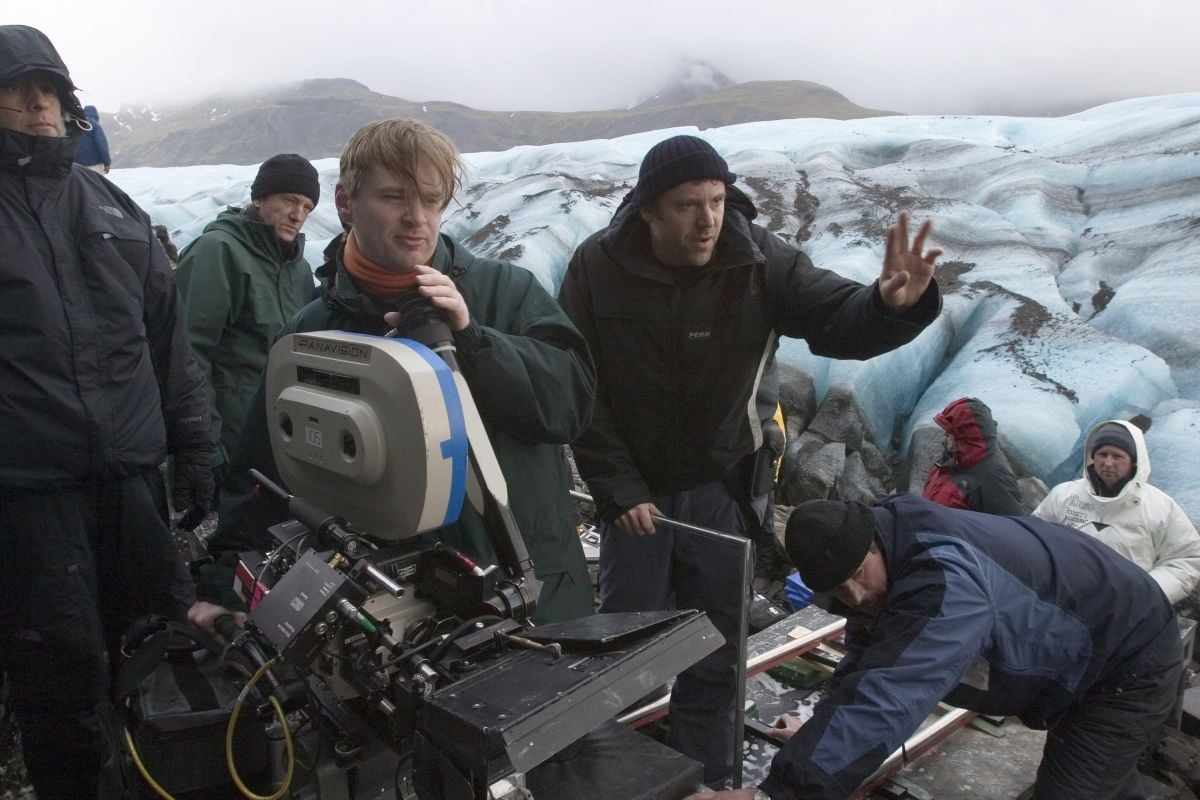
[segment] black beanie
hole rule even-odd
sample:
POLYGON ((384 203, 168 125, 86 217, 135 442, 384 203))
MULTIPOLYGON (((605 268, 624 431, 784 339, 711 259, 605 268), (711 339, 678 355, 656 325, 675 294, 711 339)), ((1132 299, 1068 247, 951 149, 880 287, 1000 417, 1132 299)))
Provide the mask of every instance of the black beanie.
POLYGON ((875 519, 870 507, 858 502, 816 500, 803 503, 794 509, 788 520, 785 536, 785 548, 789 559, 799 572, 804 583, 814 591, 825 592, 835 588, 853 575, 866 557, 875 536, 875 519))
POLYGON ((1088 456, 1094 458, 1095 452, 1100 448, 1107 445, 1114 446, 1126 452, 1135 463, 1137 456, 1136 445, 1131 434, 1124 426, 1114 422, 1108 422, 1099 427, 1089 440, 1088 445, 1088 456))
POLYGON ((664 193, 683 183, 706 179, 723 181, 727 185, 735 182, 737 176, 729 171, 728 164, 707 141, 694 136, 679 135, 658 143, 647 152, 640 166, 636 193, 638 201, 643 208, 650 205, 664 193))
POLYGON ((318 205, 320 194, 320 186, 317 172, 310 162, 297 154, 279 154, 267 159, 261 166, 251 187, 251 199, 257 199, 271 194, 286 193, 293 193, 305 196, 312 200, 314 206, 318 205))

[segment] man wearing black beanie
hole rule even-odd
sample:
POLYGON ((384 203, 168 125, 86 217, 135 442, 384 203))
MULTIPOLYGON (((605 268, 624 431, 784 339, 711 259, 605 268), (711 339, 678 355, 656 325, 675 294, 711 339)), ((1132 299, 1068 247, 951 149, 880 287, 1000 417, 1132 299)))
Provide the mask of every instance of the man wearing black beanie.
POLYGON ((816 355, 863 360, 904 345, 937 317, 941 300, 932 276, 938 250, 924 250, 930 226, 927 220, 910 242, 906 213, 889 231, 880 280, 865 286, 813 266, 803 252, 753 222, 758 213, 718 150, 700 137, 680 134, 652 146, 641 163, 636 184, 608 225, 576 249, 560 291, 559 301, 587 339, 598 368, 598 398, 592 425, 573 445, 576 461, 602 516, 600 570, 601 610, 619 612, 679 607, 704 609, 727 640, 722 648, 679 676, 672 691, 670 745, 704 764, 704 782, 715 785, 729 776, 733 757, 734 657, 741 593, 737 569, 725 550, 665 528, 656 531, 650 515, 657 514, 747 536, 762 524, 773 482, 775 450, 764 446, 764 425, 772 424, 778 394, 773 361, 779 335, 804 339, 816 355))
POLYGON ((841 800, 852 795, 889 755, 898 750, 942 700, 981 713, 1018 716, 1029 728, 1049 730, 1033 796, 1061 800, 1131 799, 1143 797, 1137 761, 1173 708, 1182 669, 1183 653, 1172 607, 1149 575, 1101 543, 1070 528, 1029 517, 1006 517, 948 508, 912 495, 897 493, 870 507, 852 502, 814 501, 797 506, 787 524, 784 547, 806 584, 836 598, 830 610, 847 616, 846 654, 827 683, 810 719, 800 726, 790 719, 766 779, 757 788, 695 795, 688 800, 841 800))
POLYGON ((214 470, 218 489, 229 458, 238 441, 249 406, 266 364, 269 349, 283 325, 314 297, 315 284, 311 268, 303 256, 305 239, 301 230, 320 197, 318 173, 308 160, 297 154, 276 154, 262 163, 250 188, 251 205, 226 209, 205 227, 203 234, 182 250, 176 274, 187 319, 189 336, 197 359, 206 372, 214 438, 219 444, 214 470))
POLYGON ((1056 485, 1033 512, 1035 516, 1079 529, 1103 542, 1150 573, 1173 604, 1189 596, 1200 580, 1200 535, 1184 510, 1168 495, 1149 483, 1150 461, 1144 435, 1136 425, 1122 420, 1109 420, 1095 425, 1085 438, 1083 477, 1056 485))

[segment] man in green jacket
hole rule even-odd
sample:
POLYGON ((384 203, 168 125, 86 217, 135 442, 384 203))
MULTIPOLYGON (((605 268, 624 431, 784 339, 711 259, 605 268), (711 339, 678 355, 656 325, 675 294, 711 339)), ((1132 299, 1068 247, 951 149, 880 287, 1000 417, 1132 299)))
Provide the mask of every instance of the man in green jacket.
POLYGON ((279 154, 263 162, 251 187, 251 204, 244 208, 230 207, 204 228, 204 233, 183 250, 176 273, 193 350, 208 379, 208 398, 215 440, 220 444, 214 463, 217 484, 238 441, 247 412, 266 365, 268 353, 284 324, 314 297, 313 272, 304 258, 304 235, 300 232, 321 195, 317 172, 307 160, 297 154, 279 154))
MULTIPOLYGON (((437 130, 414 120, 393 119, 370 123, 353 136, 342 154, 336 194, 337 210, 351 229, 334 257, 335 274, 323 297, 302 309, 281 334, 329 329, 381 335, 402 322, 394 302, 405 293, 418 292, 442 313, 452 333, 460 369, 469 386, 507 482, 509 502, 542 584, 535 622, 565 621, 592 613, 592 591, 568 493, 569 476, 561 448, 589 425, 596 389, 594 367, 583 338, 551 296, 529 271, 508 263, 478 258, 439 231, 442 215, 461 182, 462 164, 450 140, 437 130)), ((270 449, 264 391, 259 390, 223 490, 219 527, 209 548, 224 551, 263 547, 266 527, 280 520, 270 503, 253 499, 249 467, 277 477, 270 449)), ((468 506, 455 524, 438 530, 435 535, 486 563, 496 563, 484 521, 468 506)), ((216 600, 208 581, 201 580, 200 594, 216 600)), ((211 617, 192 615, 202 627, 211 617)))

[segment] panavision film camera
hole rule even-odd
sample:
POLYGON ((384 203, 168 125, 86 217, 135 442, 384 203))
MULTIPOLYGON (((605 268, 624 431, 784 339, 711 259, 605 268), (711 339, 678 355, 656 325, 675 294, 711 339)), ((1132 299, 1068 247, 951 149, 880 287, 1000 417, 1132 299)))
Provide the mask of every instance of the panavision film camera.
MULTIPOLYGON (((260 485, 286 503, 290 519, 271 528, 267 552, 242 554, 236 586, 252 607, 244 630, 222 629, 257 670, 246 681, 232 723, 265 725, 269 767, 257 790, 240 787, 247 796, 314 798, 389 797, 458 800, 582 797, 586 791, 564 788, 570 780, 606 780, 604 765, 573 769, 563 757, 598 735, 636 738, 633 755, 605 745, 611 773, 628 779, 636 759, 654 764, 656 791, 598 785, 596 797, 682 797, 697 783, 698 771, 685 770, 671 791, 666 773, 694 763, 611 721, 621 710, 718 647, 722 639, 704 615, 694 610, 607 615, 541 626, 531 624, 539 590, 532 563, 508 505, 505 481, 465 382, 457 370, 448 334, 408 332, 414 339, 327 332, 288 335, 272 348, 266 377, 268 426, 280 485, 258 473, 260 485), (481 523, 487 539, 487 561, 439 541, 437 529, 468 519, 481 523)), ((233 763, 245 765, 229 732, 233 763)))

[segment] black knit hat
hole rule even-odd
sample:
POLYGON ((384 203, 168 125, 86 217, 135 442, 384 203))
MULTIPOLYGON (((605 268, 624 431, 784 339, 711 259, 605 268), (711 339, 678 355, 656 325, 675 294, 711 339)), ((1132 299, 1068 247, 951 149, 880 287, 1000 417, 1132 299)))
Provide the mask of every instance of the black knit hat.
POLYGON ((664 193, 683 183, 698 180, 720 180, 728 185, 735 183, 736 175, 729 171, 728 164, 707 141, 694 136, 680 135, 665 140, 652 147, 646 154, 640 166, 636 194, 638 200, 642 207, 647 207, 664 193))
POLYGON ((312 200, 314 206, 318 205, 320 194, 320 186, 317 172, 310 162, 297 154, 279 154, 267 159, 261 166, 251 187, 251 198, 256 199, 272 194, 293 193, 305 196, 312 200))
POLYGON ((821 500, 800 503, 793 511, 786 526, 785 547, 789 559, 799 572, 804 583, 814 591, 824 592, 835 588, 853 575, 866 557, 875 536, 875 518, 870 508, 863 503, 821 500))
POLYGON ((1135 461, 1137 457, 1136 445, 1131 434, 1124 426, 1114 422, 1109 422, 1100 426, 1088 441, 1088 455, 1094 458, 1095 452, 1102 447, 1107 445, 1114 446, 1124 451, 1135 461))

